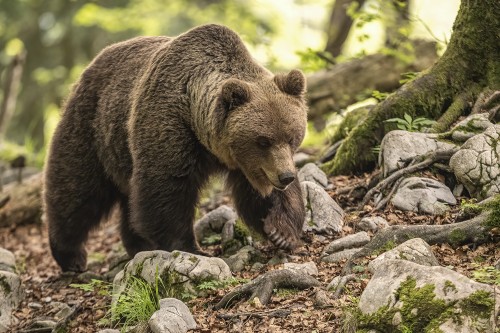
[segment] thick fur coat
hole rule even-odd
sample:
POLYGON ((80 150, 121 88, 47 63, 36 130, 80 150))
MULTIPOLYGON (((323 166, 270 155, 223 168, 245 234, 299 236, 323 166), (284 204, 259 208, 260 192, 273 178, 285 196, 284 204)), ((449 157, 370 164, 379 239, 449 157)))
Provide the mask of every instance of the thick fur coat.
POLYGON ((292 156, 303 139, 306 125, 305 82, 303 74, 297 70, 275 76, 254 61, 237 35, 228 28, 217 25, 205 25, 193 29, 177 37, 141 37, 113 45, 103 50, 85 70, 68 100, 52 142, 46 168, 44 197, 52 254, 63 270, 82 271, 86 265, 85 243, 90 229, 98 224, 117 202, 121 210, 121 234, 124 245, 130 255, 143 250, 159 249, 198 252, 192 224, 200 190, 211 174, 225 172, 237 211, 247 224, 266 235, 276 245, 283 248, 294 248, 299 244, 304 216, 304 208, 292 156))

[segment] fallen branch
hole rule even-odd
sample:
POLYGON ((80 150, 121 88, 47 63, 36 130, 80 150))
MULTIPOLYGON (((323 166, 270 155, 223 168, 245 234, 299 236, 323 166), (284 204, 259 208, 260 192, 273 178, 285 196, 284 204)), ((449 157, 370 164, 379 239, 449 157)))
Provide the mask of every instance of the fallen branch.
POLYGON ((306 274, 300 274, 287 269, 281 269, 267 272, 248 283, 238 287, 222 298, 220 302, 215 305, 215 309, 219 309, 231 305, 233 302, 246 296, 251 300, 255 299, 256 296, 262 305, 266 305, 270 300, 272 295, 273 289, 280 288, 296 288, 301 290, 313 287, 319 286, 321 283, 314 278, 306 274))
POLYGON ((450 243, 456 245, 471 243, 481 244, 487 241, 489 227, 484 224, 490 214, 486 212, 468 220, 452 224, 442 225, 429 225, 393 226, 381 230, 375 235, 371 241, 364 246, 361 250, 357 252, 347 261, 342 273, 342 275, 350 274, 354 266, 357 259, 368 256, 378 254, 389 246, 392 247, 414 238, 421 238, 430 245, 445 243, 450 243))

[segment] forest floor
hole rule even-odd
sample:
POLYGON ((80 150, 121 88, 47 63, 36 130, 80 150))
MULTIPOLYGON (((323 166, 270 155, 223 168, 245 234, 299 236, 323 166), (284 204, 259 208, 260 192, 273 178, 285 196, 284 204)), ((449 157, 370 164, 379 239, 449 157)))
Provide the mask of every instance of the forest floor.
MULTIPOLYGON (((48 242, 46 224, 36 226, 31 225, 0 229, 0 246, 12 251, 15 255, 26 293, 26 297, 14 314, 18 322, 12 328, 12 332, 36 332, 29 327, 35 320, 52 319, 57 311, 57 302, 63 302, 77 309, 72 319, 68 324, 69 332, 95 332, 106 327, 97 325, 99 320, 104 317, 110 306, 110 296, 101 294, 97 291, 83 291, 68 284, 78 282, 61 277, 59 268, 51 257, 48 242)), ((347 284, 347 290, 339 299, 331 300, 328 306, 317 307, 312 296, 315 291, 277 290, 267 307, 259 308, 245 301, 241 301, 231 308, 216 311, 211 309, 232 287, 215 291, 207 297, 194 299, 188 302, 199 328, 191 332, 317 332, 341 332, 343 325, 347 324, 345 314, 349 307, 353 307, 370 278, 366 260, 364 264, 365 270, 358 273, 358 278, 347 284), (270 316, 271 311, 277 309, 286 309, 292 312, 284 318, 270 316), (220 314, 233 314, 232 319, 220 319, 220 314)), ((449 267, 469 277, 474 277, 474 272, 482 267, 491 266, 500 258, 500 249, 497 244, 488 244, 475 247, 473 244, 456 248, 446 244, 431 246, 441 265, 449 267)), ((320 262, 320 256, 323 248, 334 239, 356 232, 355 222, 359 220, 358 216, 348 213, 342 235, 327 236, 307 234, 305 246, 286 259, 291 262, 315 262, 320 273, 316 278, 326 286, 334 277, 340 274, 344 263, 334 264, 320 262)), ((87 246, 89 257, 89 271, 101 275, 107 272, 110 254, 117 253, 121 250, 118 228, 116 222, 112 219, 91 234, 87 246)), ((461 207, 454 207, 446 215, 437 217, 420 215, 410 212, 400 212, 389 205, 386 209, 375 214, 386 218, 390 225, 401 224, 445 224, 454 222, 461 207)), ((344 209, 355 206, 358 202, 347 196, 337 194, 335 189, 340 189, 360 183, 367 183, 372 175, 367 174, 362 177, 335 177, 330 179, 334 186, 330 194, 344 209)), ((259 271, 243 270, 234 277, 251 279, 268 270, 277 269, 280 265, 272 266, 266 265, 259 271)), ((257 247, 270 258, 276 255, 276 249, 266 244, 257 247)), ((214 246, 207 250, 213 254, 220 252, 220 247, 214 246)), ((229 199, 223 196, 217 200, 224 202, 229 199)))

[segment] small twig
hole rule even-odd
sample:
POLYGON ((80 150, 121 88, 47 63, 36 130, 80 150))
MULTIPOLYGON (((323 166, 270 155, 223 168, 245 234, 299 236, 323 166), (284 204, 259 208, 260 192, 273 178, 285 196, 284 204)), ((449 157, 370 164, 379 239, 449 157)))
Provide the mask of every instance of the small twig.
MULTIPOLYGON (((367 204, 374 194, 383 190, 389 186, 394 182, 400 178, 405 175, 425 168, 437 161, 449 160, 456 151, 455 149, 448 150, 439 152, 433 152, 423 161, 399 170, 395 172, 368 191, 362 201, 358 206, 358 210, 362 210, 365 205, 367 204)), ((416 161, 419 158, 415 158, 416 161)))
POLYGON ((221 319, 228 320, 229 320, 240 317, 255 318, 262 319, 266 317, 273 318, 282 318, 286 317, 291 314, 291 310, 282 308, 280 309, 276 309, 268 311, 253 312, 246 312, 230 314, 217 314, 216 317, 221 319))
POLYGON ((388 195, 379 202, 376 206, 373 211, 377 211, 384 208, 389 200, 391 199, 394 193, 399 187, 404 178, 402 177, 396 181, 392 187, 392 188, 388 195))
POLYGON ((333 287, 335 290, 333 297, 335 299, 339 298, 344 289, 346 284, 350 281, 355 280, 356 276, 355 274, 347 274, 349 275, 345 275, 340 278, 338 283, 334 286, 333 287))

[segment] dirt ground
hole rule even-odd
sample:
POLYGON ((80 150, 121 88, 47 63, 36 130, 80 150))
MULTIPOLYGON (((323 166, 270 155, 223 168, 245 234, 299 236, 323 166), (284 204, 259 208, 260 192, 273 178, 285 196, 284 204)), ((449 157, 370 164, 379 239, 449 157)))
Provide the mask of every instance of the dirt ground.
MULTIPOLYGON (((101 295, 96 291, 88 292, 69 286, 70 283, 79 282, 70 277, 62 276, 50 253, 45 225, 29 225, 0 229, 0 246, 12 251, 15 255, 26 292, 26 297, 14 315, 17 321, 12 328, 12 332, 38 332, 31 326, 35 320, 53 319, 58 309, 58 302, 64 302, 75 309, 75 313, 68 325, 70 332, 95 332, 106 327, 98 326, 97 322, 104 316, 110 305, 109 296, 101 295)), ((245 301, 241 301, 231 308, 218 311, 211 309, 230 288, 214 291, 212 295, 187 302, 199 326, 194 332, 317 332, 340 332, 343 325, 347 323, 343 311, 354 303, 371 277, 366 267, 367 259, 364 265, 366 271, 358 273, 358 279, 347 284, 347 291, 338 299, 330 301, 330 305, 319 307, 314 304, 313 290, 297 291, 281 291, 274 295, 270 304, 263 308, 258 308, 245 301), (290 314, 283 318, 270 316, 271 310, 284 309, 289 310, 290 314), (220 319, 221 314, 233 314, 232 319, 220 319)), ((436 245, 432 247, 435 254, 442 265, 450 267, 470 277, 478 267, 492 266, 500 257, 500 249, 497 243, 478 246, 472 244, 456 248, 446 244, 436 245)), ((291 262, 303 262, 314 261, 320 270, 317 279, 326 286, 342 270, 342 264, 328 264, 320 261, 320 254, 326 244, 335 239, 356 232, 355 222, 359 220, 358 216, 348 213, 342 235, 331 236, 306 234, 305 246, 293 255, 282 254, 291 262)), ((89 256, 89 270, 98 275, 106 274, 111 256, 122 251, 117 224, 112 220, 104 224, 90 236, 87 245, 89 256)), ((420 216, 414 213, 402 212, 389 207, 375 214, 385 217, 390 224, 439 224, 452 223, 455 219, 460 207, 454 208, 444 216, 438 217, 420 216)), ((335 187, 330 193, 344 209, 353 206, 358 202, 347 194, 338 194, 339 190, 359 183, 368 182, 371 174, 363 177, 336 177, 331 179, 335 187)), ((280 267, 276 266, 265 266, 262 271, 246 270, 234 276, 252 279, 265 271, 280 267)), ((277 254, 276 250, 268 244, 258 246, 269 259, 277 254)), ((216 246, 207 250, 213 254, 219 252, 220 248, 216 246)), ((228 201, 223 196, 218 201, 228 201)), ((210 209, 216 206, 212 201, 210 209)))

